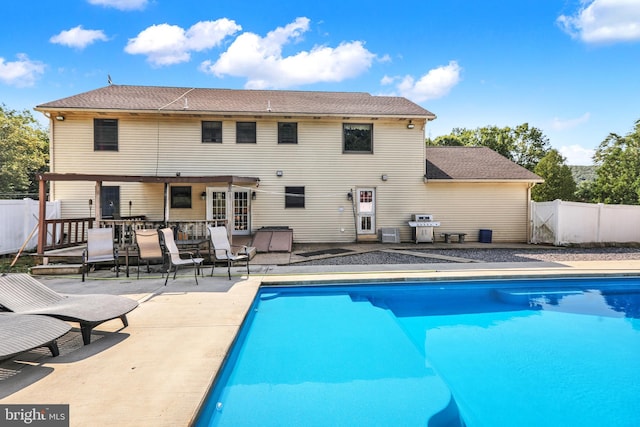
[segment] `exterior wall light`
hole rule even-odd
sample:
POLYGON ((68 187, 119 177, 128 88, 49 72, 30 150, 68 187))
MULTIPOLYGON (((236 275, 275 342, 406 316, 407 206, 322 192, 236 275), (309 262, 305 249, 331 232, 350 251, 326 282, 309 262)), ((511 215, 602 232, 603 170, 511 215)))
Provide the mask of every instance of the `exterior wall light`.
POLYGON ((415 125, 411 122, 413 121, 411 119, 407 125, 407 128, 410 129, 414 129, 415 125))
POLYGON ((257 196, 257 192, 253 191, 251 193, 251 198, 252 200, 256 200, 257 196))
POLYGON ((354 200, 353 199, 353 195, 352 191, 349 191, 347 194, 347 199, 350 201, 354 200))
POLYGON ((381 180, 383 181, 387 181, 388 179, 388 175, 386 174, 382 174, 381 176, 381 180))
POLYGON ((206 193, 207 192, 203 191, 200 196, 200 197, 202 200, 206 200, 206 193))
POLYGON ((283 175, 283 171, 281 170, 277 170, 276 172, 276 176, 278 177, 282 177, 283 175))
POLYGON ((64 121, 65 119, 65 117, 61 115, 57 115, 56 117, 55 115, 55 119, 58 121, 64 121))

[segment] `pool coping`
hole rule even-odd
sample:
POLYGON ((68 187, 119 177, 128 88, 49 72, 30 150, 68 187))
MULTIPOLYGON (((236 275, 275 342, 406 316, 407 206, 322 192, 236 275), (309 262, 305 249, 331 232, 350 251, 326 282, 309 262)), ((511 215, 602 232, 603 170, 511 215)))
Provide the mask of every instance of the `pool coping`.
POLYGON ((436 282, 444 280, 465 279, 620 276, 639 276, 640 261, 581 261, 562 263, 536 263, 465 264, 466 268, 448 264, 436 264, 427 270, 419 270, 414 266, 360 266, 359 270, 341 266, 315 267, 313 273, 292 268, 269 266, 252 267, 251 277, 242 276, 239 268, 230 282, 223 274, 200 278, 198 287, 188 271, 164 287, 164 279, 159 276, 137 280, 133 278, 108 279, 94 277, 83 285, 79 280, 60 277, 40 279, 47 285, 61 292, 72 293, 90 293, 100 289, 139 300, 140 306, 129 315, 129 327, 122 329, 122 324, 115 321, 105 323, 96 329, 94 342, 87 346, 71 341, 58 359, 41 352, 30 352, 21 359, 27 359, 16 374, 1 381, 0 404, 70 404, 70 425, 165 426, 188 425, 193 422, 203 400, 225 359, 260 286, 335 283, 339 280, 353 282, 415 280, 426 279, 436 282))

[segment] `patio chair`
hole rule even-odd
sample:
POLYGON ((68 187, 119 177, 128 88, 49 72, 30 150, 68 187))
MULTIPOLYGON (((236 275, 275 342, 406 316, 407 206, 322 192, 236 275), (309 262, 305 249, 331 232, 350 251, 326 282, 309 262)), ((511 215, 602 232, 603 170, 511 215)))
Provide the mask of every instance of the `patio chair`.
POLYGON ((89 275, 90 265, 102 262, 111 262, 115 263, 115 267, 116 277, 119 277, 118 252, 117 248, 114 244, 113 228, 92 228, 87 230, 87 246, 82 257, 82 281, 85 282, 85 275, 89 275))
POLYGON ((59 355, 59 349, 56 340, 69 331, 71 326, 65 322, 54 318, 43 316, 18 314, 6 312, 0 312, 0 361, 9 358, 17 354, 41 347, 48 347, 54 357, 59 355))
POLYGON ((165 228, 160 230, 166 253, 169 261, 169 265, 167 271, 167 276, 165 280, 165 285, 166 287, 171 270, 174 269, 174 281, 176 277, 178 269, 181 266, 190 265, 194 267, 194 273, 196 284, 198 286, 198 275, 204 259, 199 257, 194 258, 192 252, 180 252, 175 242, 172 228, 165 228), (184 258, 180 255, 187 255, 189 258, 184 258))
POLYGON ((213 276, 214 269, 216 261, 225 261, 227 265, 229 281, 231 279, 230 266, 235 262, 244 262, 247 269, 247 275, 250 275, 249 266, 250 259, 247 246, 234 246, 241 249, 235 252, 232 251, 232 246, 229 241, 226 228, 221 226, 216 227, 208 226, 213 252, 212 268, 211 275, 213 276))
POLYGON ((79 322, 84 344, 89 344, 93 328, 107 321, 120 318, 125 328, 128 325, 126 314, 138 307, 138 302, 129 298, 115 295, 101 294, 71 295, 57 293, 26 273, 8 274, 0 274, 0 304, 6 309, 15 313, 24 314, 40 314, 71 322, 79 322))
POLYGON ((138 268, 137 277, 139 280, 140 265, 141 261, 145 261, 147 266, 147 273, 150 273, 150 261, 155 260, 163 261, 164 257, 163 251, 160 242, 160 237, 156 229, 137 229, 135 232, 135 236, 138 254, 138 268))

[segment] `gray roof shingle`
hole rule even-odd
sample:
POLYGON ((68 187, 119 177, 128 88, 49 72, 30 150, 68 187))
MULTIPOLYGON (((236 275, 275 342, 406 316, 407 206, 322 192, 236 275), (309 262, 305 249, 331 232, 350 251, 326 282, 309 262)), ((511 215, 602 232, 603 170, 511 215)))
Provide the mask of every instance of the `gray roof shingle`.
POLYGON ((484 180, 491 181, 514 180, 537 182, 544 181, 541 177, 487 147, 472 147, 445 146, 441 147, 426 147, 426 179, 431 180, 484 180))
POLYGON ((429 111, 403 97, 385 96, 375 96, 361 92, 329 92, 221 89, 144 86, 112 85, 38 105, 35 109, 40 111, 71 110, 161 111, 170 112, 185 111, 205 113, 235 113, 254 114, 317 115, 411 117, 418 118, 435 119, 435 115, 429 111))

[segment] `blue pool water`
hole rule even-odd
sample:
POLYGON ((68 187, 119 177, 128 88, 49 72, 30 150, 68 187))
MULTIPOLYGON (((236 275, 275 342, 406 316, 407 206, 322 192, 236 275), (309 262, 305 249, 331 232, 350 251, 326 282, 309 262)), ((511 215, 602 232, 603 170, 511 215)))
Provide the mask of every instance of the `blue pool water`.
POLYGON ((428 426, 433 427, 516 426, 640 426, 640 278, 598 279, 563 279, 372 284, 316 287, 270 287, 261 289, 231 353, 198 416, 195 426, 428 426))

